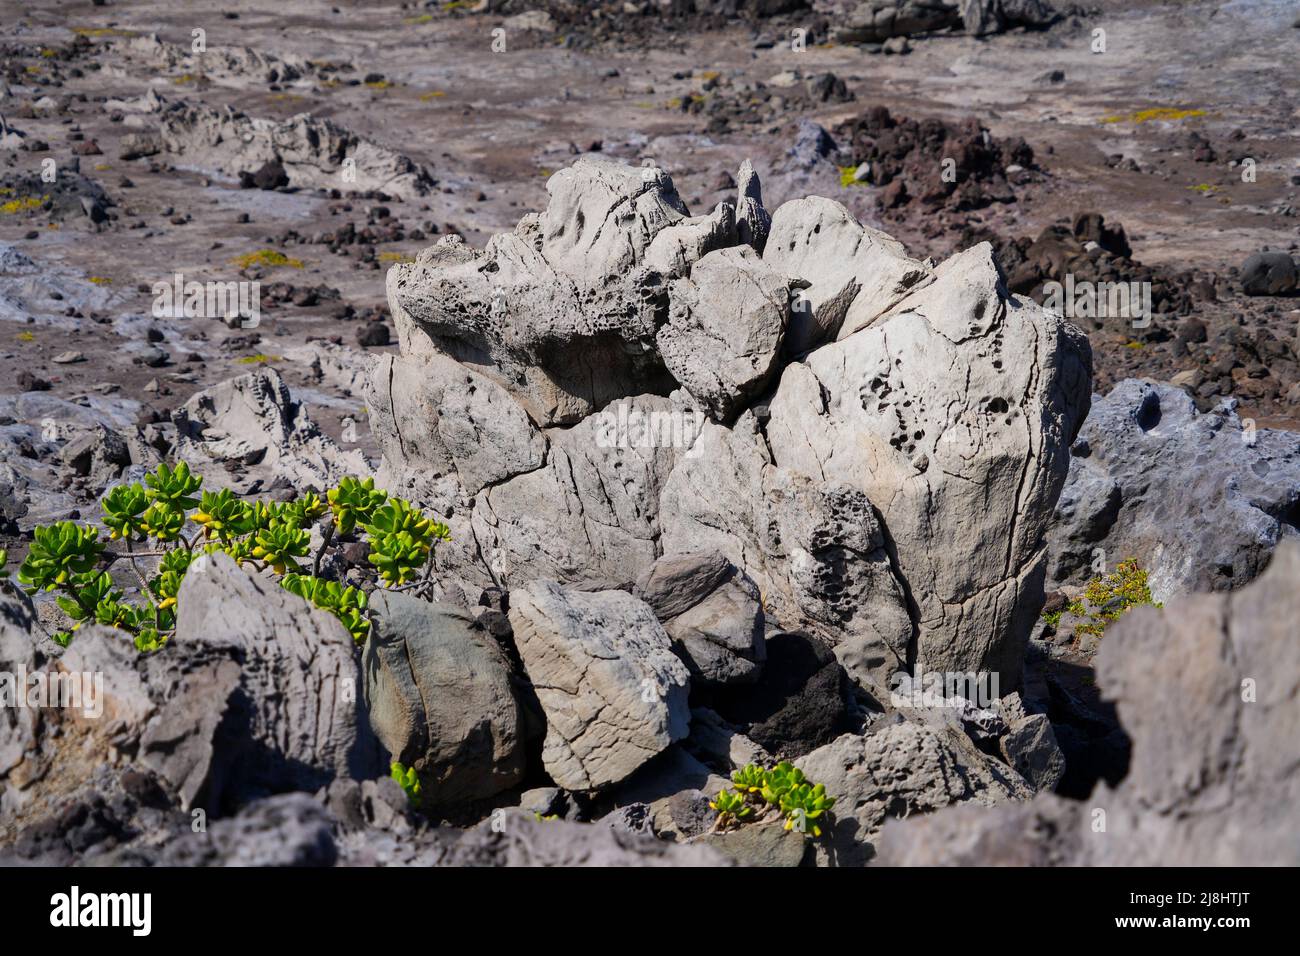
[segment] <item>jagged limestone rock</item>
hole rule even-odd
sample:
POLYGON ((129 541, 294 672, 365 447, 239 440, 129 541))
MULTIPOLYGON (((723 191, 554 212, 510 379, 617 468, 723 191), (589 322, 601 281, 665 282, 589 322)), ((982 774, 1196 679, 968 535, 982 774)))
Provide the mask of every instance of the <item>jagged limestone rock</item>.
POLYGON ((840 482, 866 496, 884 526, 891 561, 913 607, 914 645, 907 660, 928 670, 998 671, 1004 690, 1016 689, 1027 634, 1041 607, 1045 560, 1044 537, 1068 467, 1068 450, 1087 412, 1092 357, 1084 334, 1036 305, 1007 296, 986 243, 948 259, 934 271, 934 281, 906 298, 868 328, 821 348, 786 369, 773 401, 766 436, 775 465, 817 482, 840 482))

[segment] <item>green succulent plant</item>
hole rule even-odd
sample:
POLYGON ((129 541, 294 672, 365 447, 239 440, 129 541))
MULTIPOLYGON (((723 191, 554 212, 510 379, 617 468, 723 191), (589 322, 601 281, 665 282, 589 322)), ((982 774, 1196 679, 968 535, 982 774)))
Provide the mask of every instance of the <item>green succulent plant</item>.
POLYGON ((722 789, 708 806, 719 814, 717 820, 720 827, 726 827, 746 820, 753 816, 755 812, 754 808, 746 799, 745 795, 734 790, 722 789))
POLYGON ((254 536, 253 556, 271 567, 278 573, 283 574, 290 568, 297 570, 298 566, 295 559, 305 557, 308 553, 310 546, 310 533, 288 522, 276 522, 268 527, 258 530, 254 536))
POLYGON ((160 542, 175 542, 179 537, 187 518, 183 511, 178 510, 168 503, 155 502, 148 507, 140 517, 140 525, 146 535, 160 542))
POLYGON ((326 502, 313 492, 307 492, 300 498, 285 504, 280 513, 280 520, 294 524, 300 528, 305 528, 321 517, 329 510, 326 502))
MULTIPOLYGON (((175 628, 177 604, 185 577, 196 554, 224 552, 240 563, 280 575, 282 586, 335 615, 358 643, 366 639, 371 629, 367 593, 359 587, 320 576, 321 559, 338 532, 362 530, 380 581, 387 587, 400 586, 429 571, 433 543, 451 537, 447 527, 406 502, 375 489, 373 479, 346 478, 323 495, 310 491, 289 502, 243 501, 227 490, 199 492, 202 481, 183 462, 173 468, 163 463, 140 482, 118 486, 105 493, 100 503, 109 541, 123 541, 125 551, 109 550, 96 529, 67 521, 36 527, 28 554, 18 569, 17 583, 30 593, 57 590, 56 602, 72 621, 71 629, 53 635, 53 639, 66 647, 82 623, 92 621, 130 633, 141 653, 163 649, 175 628), (127 598, 106 570, 117 560, 128 561, 140 586, 138 597, 127 598), (328 516, 310 575, 298 563, 310 555, 312 525, 328 516), (134 544, 153 541, 152 549, 140 550, 134 544)), ((7 554, 0 549, 0 580, 4 579, 7 554)))
POLYGON ((810 833, 816 838, 822 835, 820 820, 834 805, 836 799, 827 795, 823 784, 811 785, 805 782, 797 785, 785 792, 780 799, 779 808, 786 818, 785 830, 797 829, 801 832, 810 833))
POLYGON ((343 623, 355 641, 364 642, 370 631, 370 621, 366 613, 368 599, 365 592, 355 587, 307 575, 291 573, 285 575, 281 582, 282 587, 303 598, 320 608, 330 611, 343 623))
POLYGON ((803 772, 788 762, 783 761, 767 772, 761 791, 762 798, 769 804, 779 806, 782 797, 791 790, 805 782, 803 772))
POLYGON ((89 572, 98 562, 105 546, 98 538, 98 529, 81 527, 70 521, 64 521, 46 526, 38 526, 34 529, 31 547, 18 572, 18 582, 31 590, 53 591, 58 586, 70 584, 75 576, 89 572))
POLYGON ((198 505, 198 499, 191 496, 201 487, 202 478, 191 474, 189 467, 183 460, 173 470, 163 463, 153 472, 145 476, 146 493, 150 501, 165 504, 177 511, 186 511, 198 505))
POLYGON ((732 773, 733 788, 744 793, 757 793, 761 791, 766 778, 766 772, 751 762, 744 767, 732 773))
POLYGON ((333 512, 336 529, 343 534, 350 534, 358 523, 368 522, 376 508, 383 504, 387 497, 386 492, 375 490, 373 477, 360 480, 349 477, 341 479, 338 486, 327 493, 328 508, 333 512))
POLYGON ((824 785, 809 782, 802 771, 788 762, 784 761, 769 769, 763 769, 752 763, 732 772, 732 789, 721 791, 716 799, 709 804, 718 813, 717 826, 724 828, 777 813, 784 817, 784 828, 821 837, 821 824, 835 803, 835 798, 827 796, 824 785))
POLYGON ((142 516, 148 506, 148 499, 144 488, 139 482, 126 485, 120 485, 111 489, 101 501, 104 523, 110 530, 110 539, 140 540, 146 536, 142 516))
POLYGON ((422 796, 420 782, 414 768, 406 768, 399 762, 395 761, 391 763, 390 775, 401 787, 406 794, 412 806, 418 808, 421 802, 422 796))
POLYGON ((248 506, 233 495, 229 489, 224 489, 217 493, 203 492, 197 511, 191 516, 191 520, 200 525, 205 539, 215 536, 220 540, 227 541, 236 536, 249 533, 253 527, 252 515, 248 506))

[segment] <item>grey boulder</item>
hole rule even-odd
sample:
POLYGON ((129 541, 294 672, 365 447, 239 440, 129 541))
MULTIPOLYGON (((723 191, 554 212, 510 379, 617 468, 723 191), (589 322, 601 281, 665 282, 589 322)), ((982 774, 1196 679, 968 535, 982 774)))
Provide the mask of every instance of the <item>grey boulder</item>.
POLYGON ((660 558, 637 583, 637 594, 651 607, 691 672, 693 682, 720 684, 755 681, 765 659, 764 618, 758 587, 718 551, 660 558))
POLYGON ((488 798, 521 782, 525 768, 521 710, 515 696, 509 662, 501 647, 466 611, 450 606, 426 602, 410 595, 377 590, 369 603, 374 619, 364 652, 365 696, 372 730, 394 759, 418 772, 426 802, 432 807, 488 798))
POLYGON ((510 621, 519 653, 546 716, 547 730, 542 754, 544 765, 556 784, 569 791, 593 791, 626 779, 643 764, 686 735, 690 718, 687 697, 689 675, 686 666, 673 654, 670 640, 646 603, 622 591, 582 592, 566 590, 553 582, 538 582, 511 592, 510 621))
POLYGON ((1146 570, 1153 597, 1159 602, 1191 591, 1224 590, 1245 585, 1262 571, 1280 540, 1296 536, 1300 520, 1300 437, 1289 431, 1247 428, 1231 400, 1202 415, 1189 395, 1175 386, 1128 378, 1103 398, 1098 396, 1074 446, 1069 471, 1048 536, 1051 585, 1080 585, 1093 576, 1094 560, 1099 557, 1108 569, 1130 557, 1146 570))
POLYGON ((1247 258, 1241 268, 1242 291, 1248 296, 1273 296, 1287 294, 1294 291, 1300 283, 1300 271, 1291 256, 1284 252, 1265 252, 1254 254, 1247 258))

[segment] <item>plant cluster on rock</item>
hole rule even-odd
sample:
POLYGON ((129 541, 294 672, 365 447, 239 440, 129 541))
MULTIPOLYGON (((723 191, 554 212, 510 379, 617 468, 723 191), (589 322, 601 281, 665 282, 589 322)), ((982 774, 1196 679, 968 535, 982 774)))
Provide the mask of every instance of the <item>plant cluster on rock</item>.
POLYGON ((433 545, 450 537, 446 526, 420 513, 407 502, 375 489, 373 479, 345 478, 323 498, 311 491, 289 501, 247 501, 226 490, 198 494, 203 481, 182 461, 174 469, 163 463, 141 481, 115 486, 102 498, 103 524, 109 531, 108 542, 100 540, 98 528, 69 521, 34 528, 32 544, 15 578, 28 592, 57 591, 57 604, 74 623, 51 638, 65 648, 78 628, 91 621, 129 632, 141 652, 159 650, 176 630, 176 602, 185 576, 198 556, 219 551, 259 571, 274 571, 285 589, 336 615, 359 643, 370 631, 365 591, 318 576, 327 547, 361 529, 371 563, 386 587, 395 588, 426 583, 433 545), (117 560, 127 563, 139 582, 144 603, 130 603, 109 570, 117 560), (146 580, 139 562, 154 558, 152 576, 146 580), (320 522, 320 542, 312 556, 312 528, 320 522), (120 542, 119 549, 109 550, 110 542, 120 542))

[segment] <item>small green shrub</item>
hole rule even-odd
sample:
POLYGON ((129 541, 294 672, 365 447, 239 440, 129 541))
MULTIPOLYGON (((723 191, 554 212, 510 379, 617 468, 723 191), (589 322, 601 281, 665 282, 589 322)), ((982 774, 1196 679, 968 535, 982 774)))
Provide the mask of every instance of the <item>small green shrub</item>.
POLYGON ((720 827, 725 827, 734 822, 740 822, 754 816, 754 807, 750 805, 743 793, 726 789, 720 790, 715 800, 710 802, 709 806, 718 813, 718 823, 720 827))
MULTIPOLYGON (((387 588, 425 587, 432 569, 431 556, 436 542, 450 540, 449 529, 403 500, 374 489, 373 479, 345 478, 324 496, 309 492, 290 502, 242 501, 229 490, 201 491, 202 481, 183 462, 172 468, 163 463, 142 482, 114 487, 100 500, 108 541, 100 540, 99 529, 65 521, 35 528, 31 548, 18 570, 17 581, 27 592, 58 591, 56 602, 73 621, 71 630, 53 635, 55 641, 66 647, 81 624, 91 621, 129 632, 142 652, 162 648, 175 630, 177 600, 184 577, 197 555, 221 551, 242 564, 279 574, 281 586, 336 616, 356 641, 363 642, 371 631, 366 592, 320 576, 321 558, 337 536, 362 531, 379 578, 387 588), (106 570, 119 559, 127 561, 140 584, 142 603, 130 603, 106 570), (311 553, 311 527, 321 521, 322 542, 314 557, 311 553), (139 562, 150 561, 154 575, 147 578, 139 562), (119 543, 124 550, 109 549, 109 543, 119 543)), ((7 576, 6 553, 0 550, 0 580, 7 576)))
MULTIPOLYGON (((1072 601, 1064 612, 1082 621, 1073 628, 1076 636, 1088 635, 1101 637, 1109 624, 1117 620, 1132 607, 1145 605, 1162 608, 1162 603, 1153 601, 1148 581, 1148 572, 1140 567, 1135 559, 1129 558, 1119 563, 1114 571, 1094 578, 1086 585, 1082 598, 1072 601)), ((1063 613, 1057 612, 1054 620, 1044 615, 1050 625, 1059 626, 1063 613)))
POLYGON ((821 822, 835 804, 835 798, 827 796, 824 785, 809 782, 801 770, 784 761, 769 769, 765 770, 752 763, 732 772, 732 790, 722 790, 709 806, 718 812, 717 826, 724 829, 748 821, 778 814, 784 817, 786 830, 794 829, 818 837, 822 835, 821 822))

